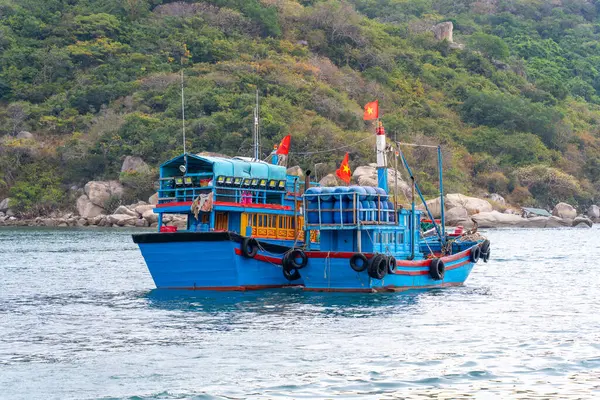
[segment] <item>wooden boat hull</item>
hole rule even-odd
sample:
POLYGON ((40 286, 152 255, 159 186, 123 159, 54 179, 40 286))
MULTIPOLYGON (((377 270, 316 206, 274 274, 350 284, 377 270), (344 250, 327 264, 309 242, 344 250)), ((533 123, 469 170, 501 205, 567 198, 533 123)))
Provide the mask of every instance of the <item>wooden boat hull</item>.
POLYGON ((183 232, 181 233, 154 233, 133 235, 133 239, 138 245, 157 288, 164 289, 212 290, 227 291, 255 290, 291 286, 303 284, 301 279, 290 282, 282 275, 281 256, 273 255, 277 251, 285 251, 286 247, 275 245, 263 244, 264 248, 253 258, 244 257, 240 249, 241 236, 229 232, 211 233, 183 232))
POLYGON ((470 260, 470 248, 455 255, 443 257, 446 271, 442 280, 435 280, 430 276, 429 267, 431 260, 422 260, 416 261, 398 260, 396 272, 387 274, 382 280, 371 278, 366 271, 356 272, 350 266, 349 260, 352 253, 333 253, 333 257, 325 252, 308 252, 309 260, 307 265, 301 272, 304 283, 304 290, 315 291, 340 291, 349 292, 356 291, 360 292, 381 291, 401 291, 462 285, 468 277, 474 265, 470 260))
POLYGON ((235 291, 290 287, 300 287, 308 291, 368 292, 387 291, 401 291, 462 285, 468 277, 474 264, 470 260, 470 249, 443 258, 446 268, 443 280, 433 280, 429 273, 430 260, 420 260, 416 261, 398 260, 398 267, 394 273, 389 273, 381 280, 370 278, 367 271, 357 272, 350 267, 349 262, 352 252, 307 251, 308 264, 300 270, 301 278, 290 282, 284 277, 282 267, 283 255, 290 248, 280 244, 261 242, 261 248, 254 258, 245 257, 241 250, 241 236, 231 232, 213 233, 187 233, 155 233, 134 235, 134 240, 139 246, 157 288, 170 289, 235 291))

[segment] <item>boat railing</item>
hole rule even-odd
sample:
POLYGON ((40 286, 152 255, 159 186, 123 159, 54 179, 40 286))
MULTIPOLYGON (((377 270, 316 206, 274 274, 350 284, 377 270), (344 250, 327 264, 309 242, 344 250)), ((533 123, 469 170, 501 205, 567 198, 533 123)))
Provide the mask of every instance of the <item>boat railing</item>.
POLYGON ((158 191, 158 199, 160 203, 171 202, 175 202, 192 201, 200 195, 209 193, 215 189, 215 200, 234 203, 245 204, 283 204, 287 194, 287 190, 275 189, 252 188, 217 186, 210 186, 187 186, 161 187, 158 191))
POLYGON ((361 226, 378 225, 397 225, 398 214, 396 210, 388 208, 387 203, 388 195, 373 195, 371 201, 375 203, 375 206, 364 206, 360 200, 358 193, 316 193, 303 196, 303 204, 305 229, 309 230, 314 229, 355 229, 361 226))

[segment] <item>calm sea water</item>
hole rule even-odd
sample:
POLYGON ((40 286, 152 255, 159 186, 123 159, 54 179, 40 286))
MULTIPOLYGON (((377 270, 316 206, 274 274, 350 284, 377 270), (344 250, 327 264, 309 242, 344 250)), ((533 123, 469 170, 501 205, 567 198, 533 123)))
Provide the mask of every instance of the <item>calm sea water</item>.
POLYGON ((600 297, 600 228, 590 229, 532 230, 501 230, 486 232, 492 243, 493 261, 478 264, 464 287, 399 294, 309 294, 296 291, 274 291, 239 293, 156 291, 140 254, 126 230, 0 229, 0 399, 90 399, 103 398, 149 399, 276 398, 485 398, 600 398, 600 316, 597 308, 600 297))

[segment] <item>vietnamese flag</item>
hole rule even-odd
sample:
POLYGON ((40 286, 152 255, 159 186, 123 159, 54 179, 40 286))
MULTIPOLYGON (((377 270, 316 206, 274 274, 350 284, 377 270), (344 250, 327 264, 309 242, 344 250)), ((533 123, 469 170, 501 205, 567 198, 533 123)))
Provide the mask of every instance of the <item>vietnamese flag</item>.
POLYGON ((348 184, 350 183, 351 179, 351 171, 348 162, 348 157, 349 159, 348 153, 346 153, 343 161, 339 169, 336 170, 336 175, 342 180, 348 184))
POLYGON ((366 104, 364 108, 364 115, 363 119, 366 120, 371 120, 379 118, 378 101, 379 100, 374 101, 366 104))
POLYGON ((283 138, 276 151, 277 156, 278 155, 288 155, 290 146, 291 135, 288 135, 283 138))

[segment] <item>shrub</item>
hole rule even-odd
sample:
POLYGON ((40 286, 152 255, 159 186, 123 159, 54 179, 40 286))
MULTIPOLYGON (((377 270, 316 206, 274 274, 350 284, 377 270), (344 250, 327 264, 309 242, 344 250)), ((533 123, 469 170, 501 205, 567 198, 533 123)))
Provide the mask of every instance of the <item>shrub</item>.
POLYGON ((551 207, 559 202, 577 203, 585 194, 576 178, 555 168, 538 165, 519 169, 517 173, 519 180, 528 190, 531 194, 541 206, 551 207))
POLYGON ((517 186, 508 197, 509 202, 512 204, 523 205, 521 206, 533 205, 534 202, 530 192, 526 187, 521 186, 517 186))
POLYGON ((127 171, 120 174, 119 180, 123 184, 125 189, 123 199, 126 204, 132 204, 142 199, 146 199, 155 192, 154 184, 155 180, 155 173, 151 171, 147 172, 127 171))
POLYGON ((54 169, 47 169, 41 164, 36 166, 28 166, 26 171, 22 177, 20 177, 10 190, 11 208, 26 217, 32 217, 45 215, 58 208, 65 205, 65 191, 61 188, 59 176, 54 169))
POLYGON ((491 193, 495 193, 506 194, 508 190, 509 179, 501 172, 494 172, 490 173, 479 175, 477 181, 479 185, 483 187, 491 193))
POLYGON ((103 207, 107 212, 108 214, 112 214, 123 202, 121 197, 116 195, 111 195, 105 202, 103 207))

